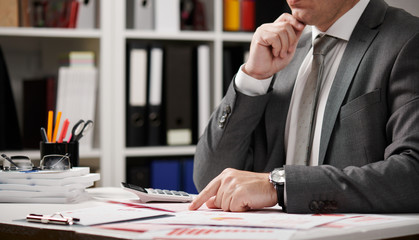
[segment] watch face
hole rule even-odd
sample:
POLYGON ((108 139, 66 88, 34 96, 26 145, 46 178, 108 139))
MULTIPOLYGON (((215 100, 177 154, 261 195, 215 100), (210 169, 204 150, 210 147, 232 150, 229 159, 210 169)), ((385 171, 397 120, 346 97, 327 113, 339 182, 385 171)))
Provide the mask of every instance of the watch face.
POLYGON ((271 176, 272 181, 279 184, 283 184, 285 181, 285 171, 281 169, 274 169, 276 170, 272 171, 271 176))

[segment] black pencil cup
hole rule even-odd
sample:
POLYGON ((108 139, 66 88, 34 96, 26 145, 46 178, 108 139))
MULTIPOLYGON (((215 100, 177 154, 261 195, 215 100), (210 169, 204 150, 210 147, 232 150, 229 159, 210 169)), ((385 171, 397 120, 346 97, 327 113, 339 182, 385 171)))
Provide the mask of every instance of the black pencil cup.
POLYGON ((78 167, 79 165, 79 145, 78 141, 73 142, 53 143, 48 143, 41 141, 40 144, 40 150, 41 160, 46 155, 64 155, 68 154, 68 155, 70 159, 71 167, 78 167))

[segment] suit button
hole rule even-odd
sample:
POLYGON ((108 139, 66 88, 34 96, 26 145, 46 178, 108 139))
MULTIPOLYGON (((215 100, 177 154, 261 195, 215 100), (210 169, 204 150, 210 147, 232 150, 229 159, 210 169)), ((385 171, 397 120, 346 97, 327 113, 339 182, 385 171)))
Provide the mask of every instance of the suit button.
POLYGON ((323 211, 325 207, 325 205, 326 205, 324 201, 318 201, 318 209, 319 211, 323 211))
POLYGON ((231 109, 230 105, 226 105, 224 109, 224 113, 225 111, 228 115, 229 114, 231 113, 231 109))
POLYGON ((318 202, 313 200, 314 201, 311 201, 309 205, 309 209, 314 212, 318 212, 319 208, 319 206, 318 202))
POLYGON ((231 108, 228 104, 226 107, 225 105, 224 112, 223 110, 222 115, 219 120, 218 124, 219 128, 223 128, 226 122, 228 116, 231 112, 231 108))

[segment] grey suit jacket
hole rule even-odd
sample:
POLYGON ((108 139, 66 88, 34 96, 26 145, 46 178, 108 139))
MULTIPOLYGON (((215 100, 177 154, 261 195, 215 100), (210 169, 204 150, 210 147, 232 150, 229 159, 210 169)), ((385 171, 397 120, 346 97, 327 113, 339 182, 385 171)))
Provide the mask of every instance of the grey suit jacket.
MULTIPOLYGON (((319 166, 285 166, 287 205, 288 212, 297 213, 324 212, 419 212, 419 20, 402 10, 390 7, 381 0, 371 0, 352 33, 337 73, 327 102, 320 143, 319 166)), ((266 95, 250 97, 236 91, 232 84, 220 105, 213 114, 206 131, 198 143, 195 157, 194 174, 194 182, 199 190, 203 189, 209 181, 227 167, 259 172, 268 172, 285 164, 284 131, 290 101, 298 69, 311 46, 311 33, 301 37, 295 56, 289 66, 276 74, 271 88, 266 95)))

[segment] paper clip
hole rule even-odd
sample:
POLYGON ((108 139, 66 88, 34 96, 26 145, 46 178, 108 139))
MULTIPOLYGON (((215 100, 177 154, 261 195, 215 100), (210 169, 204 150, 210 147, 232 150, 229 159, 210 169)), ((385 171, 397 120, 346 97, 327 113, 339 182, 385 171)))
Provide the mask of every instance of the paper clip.
POLYGON ((35 214, 31 214, 27 215, 26 220, 29 222, 35 222, 47 224, 55 224, 68 225, 72 225, 76 222, 80 221, 81 220, 77 218, 67 217, 64 216, 60 213, 56 213, 52 215, 45 215, 35 214))

